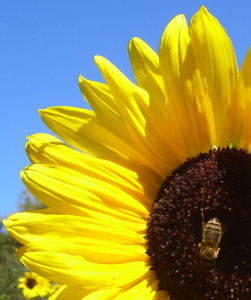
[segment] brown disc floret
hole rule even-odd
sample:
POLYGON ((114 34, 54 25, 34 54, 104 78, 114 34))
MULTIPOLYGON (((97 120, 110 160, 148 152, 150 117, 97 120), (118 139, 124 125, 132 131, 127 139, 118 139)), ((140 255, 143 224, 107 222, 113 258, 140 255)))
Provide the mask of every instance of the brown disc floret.
POLYGON ((147 254, 151 257, 152 268, 159 281, 159 289, 167 290, 173 300, 233 299, 238 300, 251 299, 251 155, 244 149, 224 148, 204 153, 192 159, 188 159, 185 163, 173 171, 161 187, 153 205, 149 218, 146 238, 148 247, 147 254), (203 223, 215 217, 221 222, 224 232, 219 244, 219 254, 213 263, 209 265, 204 263, 201 255, 199 245, 202 241, 203 223))

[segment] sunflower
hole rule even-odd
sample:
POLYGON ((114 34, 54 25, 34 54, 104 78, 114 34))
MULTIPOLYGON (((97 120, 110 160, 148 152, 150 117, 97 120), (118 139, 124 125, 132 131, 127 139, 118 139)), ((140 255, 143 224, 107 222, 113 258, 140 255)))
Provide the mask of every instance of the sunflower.
POLYGON ((42 277, 35 273, 31 272, 25 272, 25 276, 19 279, 20 284, 17 286, 22 289, 24 297, 28 298, 28 299, 36 297, 41 297, 45 296, 49 294, 51 289, 50 286, 50 281, 42 277))
POLYGON ((239 73, 231 42, 221 24, 202 6, 192 19, 189 28, 183 15, 176 16, 167 26, 162 36, 158 55, 139 38, 133 38, 129 44, 129 54, 137 85, 131 82, 113 65, 103 57, 95 56, 95 61, 106 83, 92 82, 80 76, 79 81, 81 92, 94 111, 70 107, 52 107, 40 111, 41 117, 47 126, 66 143, 48 134, 31 135, 25 147, 32 164, 22 171, 21 176, 26 186, 34 196, 48 207, 42 210, 15 214, 5 221, 9 233, 25 245, 17 251, 23 265, 44 277, 63 285, 52 297, 56 299, 108 300, 115 299, 159 300, 174 299, 251 299, 251 234, 249 229, 251 224, 251 123, 249 119, 251 111, 251 49, 248 54, 239 73))

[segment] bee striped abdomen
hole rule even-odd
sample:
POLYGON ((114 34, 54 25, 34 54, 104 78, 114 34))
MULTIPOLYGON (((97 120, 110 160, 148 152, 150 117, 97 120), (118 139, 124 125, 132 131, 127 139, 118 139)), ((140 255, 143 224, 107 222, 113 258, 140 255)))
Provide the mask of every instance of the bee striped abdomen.
POLYGON ((207 223, 203 223, 202 232, 202 242, 200 246, 199 244, 201 257, 204 263, 209 264, 213 263, 217 257, 220 249, 219 246, 220 241, 223 234, 223 227, 220 221, 216 218, 211 218, 207 223))
POLYGON ((205 226, 203 237, 203 240, 204 244, 205 242, 209 243, 210 241, 213 245, 217 245, 219 244, 222 233, 222 228, 220 221, 216 218, 212 218, 214 219, 210 219, 205 226))

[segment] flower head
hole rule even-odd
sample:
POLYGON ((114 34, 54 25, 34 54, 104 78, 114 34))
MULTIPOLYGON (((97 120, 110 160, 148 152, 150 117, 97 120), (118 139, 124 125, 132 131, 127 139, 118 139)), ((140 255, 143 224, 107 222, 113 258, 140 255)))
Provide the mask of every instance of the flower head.
POLYGON ((45 296, 49 294, 51 289, 50 286, 50 281, 42 277, 35 273, 31 272, 25 272, 25 276, 24 277, 19 279, 20 284, 17 286, 22 289, 24 297, 28 298, 28 299, 36 297, 41 297, 45 296))
POLYGON ((167 26, 162 36, 158 55, 138 37, 129 42, 129 54, 137 85, 133 84, 113 65, 103 57, 95 57, 95 61, 107 84, 90 81, 80 76, 79 81, 81 92, 94 111, 70 107, 52 107, 40 111, 40 115, 47 126, 65 142, 47 134, 31 135, 25 147, 32 164, 22 171, 21 176, 29 191, 49 208, 37 211, 14 214, 5 223, 9 233, 25 245, 17 253, 25 266, 47 278, 63 285, 51 299, 70 299, 74 294, 74 299, 147 299, 151 300, 178 299, 251 299, 251 234, 249 230, 251 223, 251 187, 251 128, 249 118, 251 111, 251 49, 248 54, 239 73, 231 41, 217 20, 201 7, 188 28, 184 15, 176 16, 167 26))

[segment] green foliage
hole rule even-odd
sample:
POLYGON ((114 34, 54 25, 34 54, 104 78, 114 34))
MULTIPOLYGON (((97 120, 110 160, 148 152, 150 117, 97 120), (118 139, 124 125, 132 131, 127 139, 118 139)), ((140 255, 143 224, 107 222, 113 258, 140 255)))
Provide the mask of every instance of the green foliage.
POLYGON ((39 209, 46 208, 46 206, 35 198, 28 190, 23 190, 19 196, 18 207, 20 211, 28 211, 35 210, 39 209))
MULTIPOLYGON (((0 300, 26 300, 23 295, 22 289, 18 288, 19 283, 18 279, 24 276, 24 274, 27 270, 21 263, 18 258, 16 254, 15 249, 20 248, 18 247, 23 246, 17 241, 7 234, 0 232, 0 300)), ((37 297, 30 300, 47 300, 49 297, 37 297)))
POLYGON ((19 283, 18 279, 23 276, 25 268, 24 267, 19 260, 14 250, 21 245, 18 242, 7 234, 3 233, 0 233, 0 300, 23 300, 25 299, 22 294, 22 291, 17 287, 19 283))
MULTIPOLYGON (((4 227, 0 219, 0 300, 27 300, 23 295, 22 289, 18 288, 19 283, 18 279, 24 277, 24 275, 27 270, 22 264, 19 259, 16 253, 16 249, 22 246, 22 245, 8 234, 2 231, 4 227)), ((40 209, 45 207, 44 205, 31 195, 31 193, 27 190, 23 190, 19 197, 18 207, 20 211, 28 211, 40 209)), ((37 297, 30 300, 47 300, 48 297, 37 297)))

